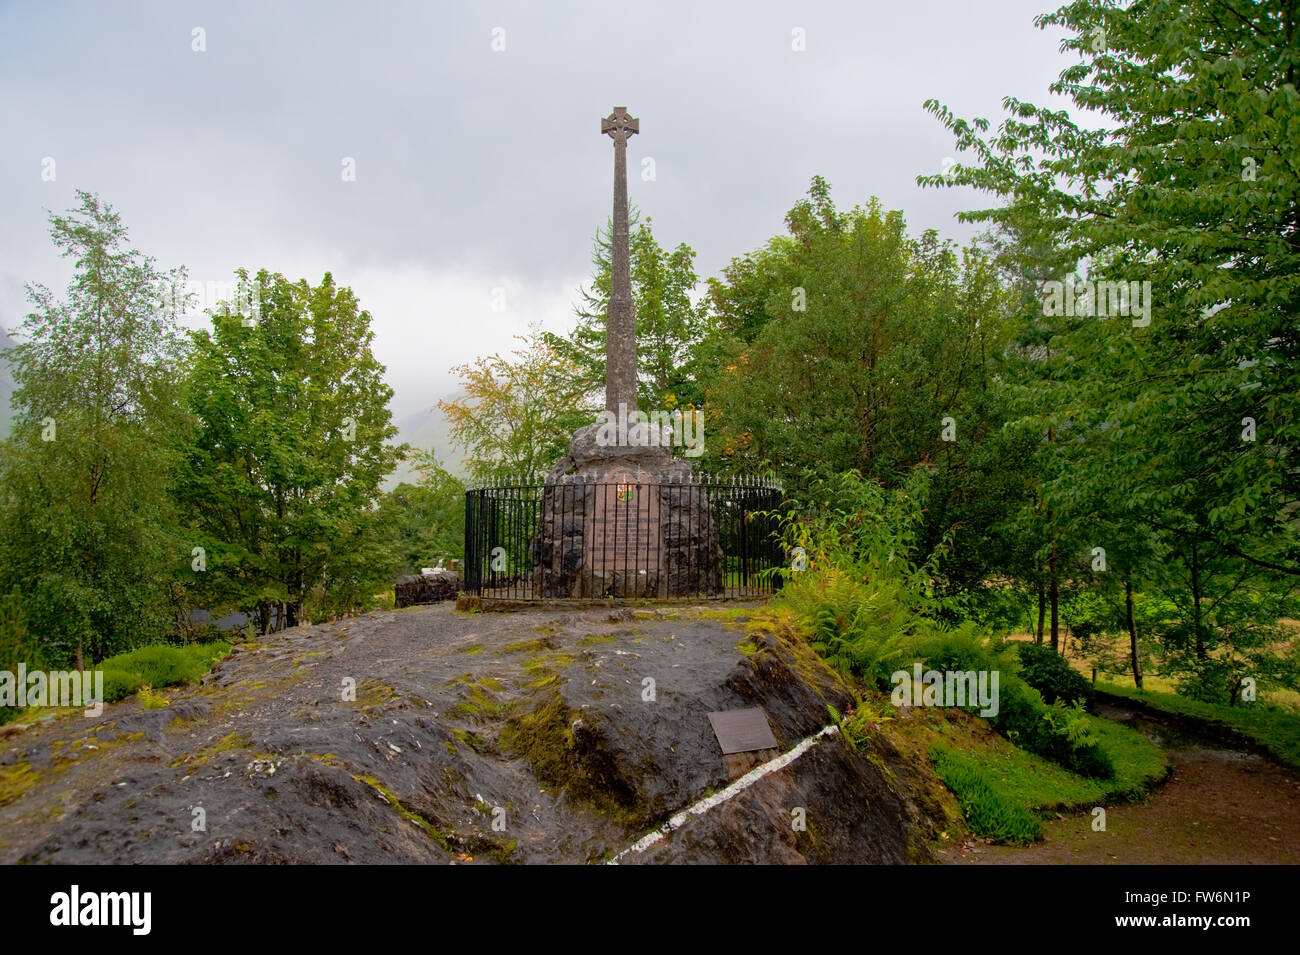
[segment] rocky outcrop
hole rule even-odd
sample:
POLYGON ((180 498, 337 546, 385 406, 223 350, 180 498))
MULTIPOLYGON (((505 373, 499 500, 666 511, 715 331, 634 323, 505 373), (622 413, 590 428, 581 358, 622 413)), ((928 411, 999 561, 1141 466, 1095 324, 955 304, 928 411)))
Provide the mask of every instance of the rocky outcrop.
POLYGON ((440 605, 288 630, 240 648, 199 687, 165 689, 170 706, 145 709, 134 699, 108 705, 98 721, 74 714, 13 732, 0 751, 0 863, 413 863, 488 862, 889 863, 929 859, 894 757, 825 731, 831 706, 844 713, 854 703, 849 689, 806 646, 769 632, 751 631, 682 609, 622 615, 536 611, 483 618, 440 605), (777 743, 774 749, 723 756, 708 713, 761 706, 777 743), (204 829, 194 829, 195 807, 204 809, 204 829))

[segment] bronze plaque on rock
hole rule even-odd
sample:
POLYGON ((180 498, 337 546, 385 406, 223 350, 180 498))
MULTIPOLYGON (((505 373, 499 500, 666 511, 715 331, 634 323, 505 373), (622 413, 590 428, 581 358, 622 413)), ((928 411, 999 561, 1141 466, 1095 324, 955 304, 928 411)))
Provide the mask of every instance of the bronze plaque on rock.
POLYGON ((778 746, 762 707, 738 710, 708 713, 709 718, 724 755, 773 748, 778 746))

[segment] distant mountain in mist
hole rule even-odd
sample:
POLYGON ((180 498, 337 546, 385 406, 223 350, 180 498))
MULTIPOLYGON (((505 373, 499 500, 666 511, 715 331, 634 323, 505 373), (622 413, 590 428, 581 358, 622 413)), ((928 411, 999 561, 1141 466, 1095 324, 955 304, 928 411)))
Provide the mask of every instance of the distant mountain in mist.
MULTIPOLYGON (((394 440, 397 443, 405 442, 423 451, 433 449, 440 463, 447 471, 462 478, 466 476, 466 470, 462 462, 466 452, 453 444, 450 435, 450 427, 434 399, 429 402, 424 410, 394 421, 400 431, 394 440)), ((388 491, 403 481, 416 481, 418 477, 407 464, 402 464, 383 482, 383 488, 388 491)), ((447 395, 442 399, 450 401, 460 395, 447 395)))

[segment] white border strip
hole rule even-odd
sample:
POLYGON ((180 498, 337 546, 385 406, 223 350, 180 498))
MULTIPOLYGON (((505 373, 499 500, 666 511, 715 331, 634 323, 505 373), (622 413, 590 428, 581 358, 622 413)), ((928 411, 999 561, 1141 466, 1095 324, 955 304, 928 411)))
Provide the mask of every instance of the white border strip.
POLYGON ((785 753, 753 769, 722 790, 701 800, 671 817, 663 826, 647 835, 612 858, 605 864, 618 865, 620 859, 632 852, 641 853, 686 823, 691 815, 701 815, 741 793, 769 774, 781 770, 800 757, 806 751, 819 743, 821 738, 839 733, 838 725, 830 724, 815 734, 805 739, 785 753))

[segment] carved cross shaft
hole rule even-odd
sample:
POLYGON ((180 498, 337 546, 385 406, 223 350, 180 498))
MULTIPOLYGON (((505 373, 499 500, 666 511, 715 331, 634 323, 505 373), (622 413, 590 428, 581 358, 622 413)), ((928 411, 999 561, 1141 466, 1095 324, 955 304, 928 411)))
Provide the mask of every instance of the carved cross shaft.
POLYGON ((602 119, 601 132, 612 137, 615 148, 613 227, 611 258, 611 289, 606 320, 606 408, 617 416, 637 410, 637 377, 635 311, 631 294, 628 225, 628 205, 626 171, 626 142, 629 137, 639 132, 639 121, 628 114, 625 107, 615 107, 610 116, 602 119))

